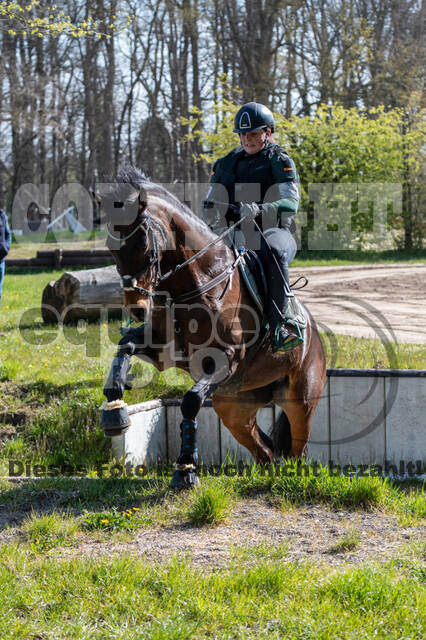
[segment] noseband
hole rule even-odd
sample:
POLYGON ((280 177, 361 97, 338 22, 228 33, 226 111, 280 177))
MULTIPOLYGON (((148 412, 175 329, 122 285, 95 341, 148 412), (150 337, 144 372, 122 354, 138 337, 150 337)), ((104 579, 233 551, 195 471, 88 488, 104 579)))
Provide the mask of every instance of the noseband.
POLYGON ((125 245, 127 241, 137 233, 143 226, 146 221, 148 224, 148 235, 151 248, 148 253, 149 255, 149 262, 139 271, 132 275, 126 274, 122 274, 118 266, 116 267, 122 281, 123 290, 129 292, 136 292, 151 297, 155 297, 155 293, 138 285, 138 281, 142 275, 156 264, 157 265, 156 274, 156 278, 154 284, 154 289, 162 278, 160 261, 161 255, 157 238, 152 227, 156 227, 164 238, 164 233, 162 229, 150 216, 147 211, 142 218, 140 223, 127 235, 116 238, 110 234, 114 239, 118 240, 125 245))

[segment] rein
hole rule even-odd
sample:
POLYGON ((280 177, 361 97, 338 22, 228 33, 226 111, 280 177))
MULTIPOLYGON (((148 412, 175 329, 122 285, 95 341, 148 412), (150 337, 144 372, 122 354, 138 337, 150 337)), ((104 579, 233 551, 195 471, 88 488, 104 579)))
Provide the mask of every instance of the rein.
POLYGON ((184 262, 179 264, 164 274, 161 273, 161 256, 158 241, 155 233, 153 227, 160 231, 161 235, 165 240, 163 228, 152 219, 148 211, 139 225, 125 237, 120 237, 120 240, 124 243, 140 229, 146 220, 148 223, 148 231, 151 243, 153 248, 150 250, 151 256, 149 261, 140 271, 133 275, 124 274, 122 275, 117 266, 117 270, 121 277, 124 291, 131 291, 164 301, 169 305, 185 302, 203 294, 230 278, 233 272, 243 257, 243 253, 240 254, 233 263, 226 268, 223 272, 204 285, 174 298, 147 289, 138 285, 138 279, 142 275, 156 264, 157 266, 154 288, 157 288, 159 284, 196 260, 208 250, 229 235, 236 226, 241 223, 244 217, 226 230, 216 238, 184 262))

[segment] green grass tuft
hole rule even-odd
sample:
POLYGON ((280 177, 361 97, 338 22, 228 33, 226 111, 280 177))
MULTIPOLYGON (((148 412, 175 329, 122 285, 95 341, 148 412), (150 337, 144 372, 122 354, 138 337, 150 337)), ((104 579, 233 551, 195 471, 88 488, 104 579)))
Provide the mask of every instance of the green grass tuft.
POLYGON ((353 551, 359 548, 361 542, 361 538, 360 534, 356 531, 349 531, 343 536, 338 540, 337 540, 335 544, 330 547, 329 552, 332 553, 343 553, 349 551, 353 551))
POLYGON ((41 515, 34 512, 23 522, 22 531, 26 538, 31 544, 33 551, 40 552, 44 552, 58 546, 61 546, 72 543, 74 535, 78 528, 77 519, 55 512, 49 514, 41 515))
POLYGON ((401 525, 411 525, 426 519, 426 493, 423 486, 405 488, 402 482, 402 492, 397 484, 391 484, 390 492, 386 497, 385 504, 396 514, 401 525))
POLYGON ((203 479, 201 486, 195 489, 190 496, 190 503, 186 512, 188 518, 190 522, 198 526, 222 523, 230 513, 232 507, 233 497, 231 487, 222 482, 218 479, 203 479))

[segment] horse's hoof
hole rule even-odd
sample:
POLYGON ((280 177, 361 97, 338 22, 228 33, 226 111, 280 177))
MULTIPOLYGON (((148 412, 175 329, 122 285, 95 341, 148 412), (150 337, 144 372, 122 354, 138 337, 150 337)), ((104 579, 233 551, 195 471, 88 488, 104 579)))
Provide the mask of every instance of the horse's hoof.
POLYGON ((101 411, 100 426, 104 431, 106 436, 116 436, 125 433, 128 429, 131 423, 126 406, 114 409, 101 411))
POLYGON ((194 488, 200 485, 200 481, 194 469, 184 470, 184 471, 177 469, 174 474, 171 481, 171 488, 179 490, 190 489, 194 488))

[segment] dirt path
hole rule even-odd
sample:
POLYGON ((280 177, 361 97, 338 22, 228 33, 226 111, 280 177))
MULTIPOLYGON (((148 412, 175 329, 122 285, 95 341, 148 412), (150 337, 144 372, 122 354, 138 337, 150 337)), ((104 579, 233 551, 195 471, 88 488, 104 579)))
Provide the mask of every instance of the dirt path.
POLYGON ((423 541, 426 528, 421 526, 406 527, 398 524, 395 517, 378 512, 346 511, 334 511, 320 505, 314 505, 295 508, 284 513, 260 497, 242 501, 236 505, 227 523, 216 526, 197 527, 181 524, 138 530, 131 542, 100 541, 80 542, 77 547, 65 547, 51 552, 58 557, 121 554, 141 556, 150 561, 167 561, 175 554, 188 556, 193 565, 202 568, 214 568, 226 566, 235 554, 242 550, 255 554, 259 544, 278 554, 277 561, 311 560, 334 565, 358 564, 363 561, 385 561, 403 551, 404 544, 423 541), (334 549, 336 543, 349 533, 355 535, 360 541, 354 550, 338 551, 334 549))
POLYGON ((426 264, 413 264, 411 265, 381 265, 292 268, 290 274, 291 282, 304 273, 309 279, 309 285, 297 294, 307 305, 319 324, 320 329, 353 336, 383 339, 393 341, 426 344, 426 264))

